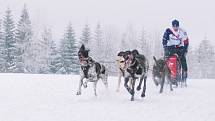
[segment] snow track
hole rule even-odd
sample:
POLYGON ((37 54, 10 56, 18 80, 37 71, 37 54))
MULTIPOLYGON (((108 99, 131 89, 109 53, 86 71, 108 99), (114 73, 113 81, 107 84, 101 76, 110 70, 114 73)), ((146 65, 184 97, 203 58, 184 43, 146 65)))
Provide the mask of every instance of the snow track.
POLYGON ((131 102, 130 100, 130 96, 122 86, 120 93, 115 92, 117 84, 117 77, 110 77, 108 81, 109 83, 109 89, 106 91, 102 82, 98 82, 98 97, 95 97, 93 91, 92 84, 89 83, 87 89, 82 89, 82 95, 78 96, 75 95, 78 87, 79 76, 73 75, 41 75, 7 74, 0 74, 0 121, 130 121, 203 121, 215 121, 215 97, 213 93, 215 92, 215 80, 200 79, 198 80, 188 80, 188 88, 174 88, 173 92, 169 92, 169 86, 165 86, 163 95, 158 93, 159 89, 155 86, 150 77, 147 82, 147 87, 146 96, 143 100, 140 96, 140 92, 136 92, 135 97, 135 101, 131 102))

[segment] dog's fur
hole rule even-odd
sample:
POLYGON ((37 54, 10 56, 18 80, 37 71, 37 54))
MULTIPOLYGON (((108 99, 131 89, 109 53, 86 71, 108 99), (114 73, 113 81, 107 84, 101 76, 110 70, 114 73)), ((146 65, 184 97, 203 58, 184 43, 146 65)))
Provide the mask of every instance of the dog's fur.
POLYGON ((80 75, 79 87, 78 90, 77 95, 81 95, 81 90, 82 84, 86 89, 87 85, 87 82, 93 82, 94 84, 94 93, 96 97, 97 95, 96 88, 98 80, 101 79, 106 87, 107 89, 108 85, 107 78, 108 78, 108 74, 107 70, 104 65, 102 65, 99 63, 94 61, 88 54, 89 50, 86 50, 84 45, 82 45, 78 52, 78 55, 81 66, 80 75), (82 80, 86 79, 86 81, 85 82, 82 80))
POLYGON ((168 81, 169 85, 170 83, 170 90, 173 91, 171 78, 171 74, 169 68, 168 68, 166 63, 165 63, 164 59, 161 59, 157 60, 155 56, 153 56, 154 62, 155 62, 153 66, 153 72, 152 70, 153 79, 155 83, 156 86, 160 85, 160 91, 158 92, 162 93, 163 91, 164 84, 165 80, 168 81))
POLYGON ((139 85, 137 87, 138 92, 141 88, 141 86, 144 78, 144 83, 143 90, 141 96, 141 97, 145 97, 146 85, 147 76, 149 65, 147 59, 146 60, 145 56, 139 54, 137 50, 133 50, 131 53, 131 51, 121 52, 122 56, 123 57, 125 61, 121 61, 123 66, 120 67, 125 67, 124 75, 125 79, 124 86, 131 95, 131 101, 135 100, 134 99, 135 89, 134 91, 136 79, 140 79, 139 85), (131 81, 131 87, 128 86, 128 83, 130 79, 131 81))
MULTIPOLYGON (((118 82, 116 91, 119 92, 120 90, 121 81, 122 77, 126 76, 125 75, 126 67, 125 61, 126 61, 124 57, 123 57, 125 54, 126 53, 122 51, 118 53, 116 61, 118 66, 118 82)), ((131 80, 129 81, 130 83, 130 87, 131 85, 131 80)))
POLYGON ((153 69, 152 72, 153 80, 156 86, 161 85, 161 81, 164 70, 164 68, 165 64, 164 59, 161 59, 157 60, 156 57, 153 57, 154 61, 153 69))

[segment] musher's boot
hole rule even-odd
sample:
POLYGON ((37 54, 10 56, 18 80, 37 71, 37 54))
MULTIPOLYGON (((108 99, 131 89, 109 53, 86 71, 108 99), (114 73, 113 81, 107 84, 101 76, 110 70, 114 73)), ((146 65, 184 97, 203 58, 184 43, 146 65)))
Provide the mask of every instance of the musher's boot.
POLYGON ((182 80, 184 83, 187 78, 187 71, 182 71, 182 80))
POLYGON ((185 85, 186 88, 187 86, 187 82, 186 84, 187 76, 187 71, 182 71, 182 81, 185 85))

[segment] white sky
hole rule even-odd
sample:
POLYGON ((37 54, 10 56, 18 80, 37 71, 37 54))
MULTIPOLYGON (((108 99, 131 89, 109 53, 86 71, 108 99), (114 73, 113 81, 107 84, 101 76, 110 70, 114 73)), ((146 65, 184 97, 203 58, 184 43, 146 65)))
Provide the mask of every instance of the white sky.
POLYGON ((0 17, 2 18, 7 7, 10 7, 17 22, 24 4, 25 2, 29 10, 31 19, 33 24, 39 29, 45 26, 51 27, 54 35, 57 39, 61 38, 66 26, 70 21, 73 25, 76 32, 80 32, 84 25, 86 23, 90 24, 92 30, 95 28, 95 24, 99 22, 105 26, 115 26, 123 31, 127 25, 132 23, 135 27, 139 29, 143 26, 150 32, 158 31, 162 33, 165 29, 171 25, 171 21, 175 18, 179 19, 182 27, 187 31, 190 39, 191 44, 195 46, 206 36, 211 42, 215 41, 214 37, 215 19, 215 2, 212 0, 0 0, 0 17))

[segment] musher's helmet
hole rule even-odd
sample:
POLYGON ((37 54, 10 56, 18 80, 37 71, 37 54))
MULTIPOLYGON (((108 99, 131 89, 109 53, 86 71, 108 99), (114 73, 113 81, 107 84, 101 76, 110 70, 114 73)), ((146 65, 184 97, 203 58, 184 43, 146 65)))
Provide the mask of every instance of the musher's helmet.
POLYGON ((175 20, 172 21, 172 26, 175 27, 179 27, 179 21, 175 19, 175 20))

